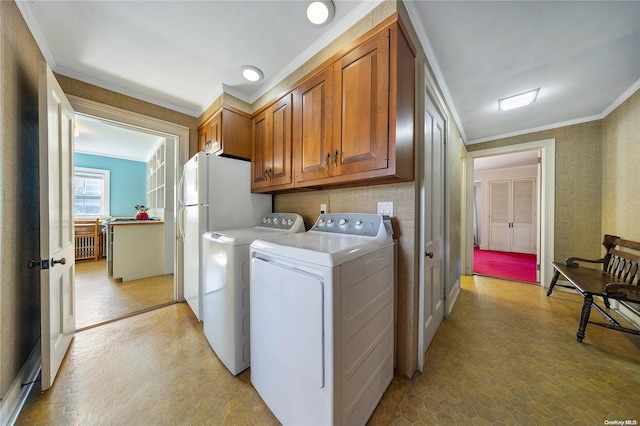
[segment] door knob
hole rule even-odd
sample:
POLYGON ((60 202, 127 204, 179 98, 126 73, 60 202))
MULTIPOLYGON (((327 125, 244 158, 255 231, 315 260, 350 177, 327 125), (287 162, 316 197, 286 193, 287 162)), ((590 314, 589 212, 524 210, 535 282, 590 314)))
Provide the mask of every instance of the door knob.
POLYGON ((52 267, 56 265, 54 264, 60 264, 64 265, 66 264, 66 260, 64 257, 60 259, 59 260, 51 259, 51 263, 52 267))
POLYGON ((425 255, 425 257, 433 258, 434 254, 433 252, 426 252, 425 255))

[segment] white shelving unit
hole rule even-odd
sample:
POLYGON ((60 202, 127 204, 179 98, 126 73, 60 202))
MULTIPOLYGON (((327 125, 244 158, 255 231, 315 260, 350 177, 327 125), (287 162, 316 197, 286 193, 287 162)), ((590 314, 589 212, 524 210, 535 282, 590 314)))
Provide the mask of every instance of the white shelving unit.
POLYGON ((165 208, 166 184, 166 144, 162 143, 158 149, 147 163, 147 206, 151 209, 165 208))
POLYGON ((164 273, 167 274, 173 273, 174 255, 173 245, 175 239, 174 218, 175 220, 174 207, 175 179, 175 149, 174 142, 170 140, 165 140, 159 147, 147 163, 147 206, 150 210, 148 215, 159 218, 165 222, 165 228, 164 273))

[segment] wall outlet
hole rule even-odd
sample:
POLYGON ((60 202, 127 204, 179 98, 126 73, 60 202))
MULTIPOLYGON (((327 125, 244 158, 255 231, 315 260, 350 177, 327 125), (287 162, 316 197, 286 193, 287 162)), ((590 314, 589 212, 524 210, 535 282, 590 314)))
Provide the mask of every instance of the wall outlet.
POLYGON ((392 217, 393 215, 393 202, 378 202, 378 214, 385 215, 392 217))
POLYGON ((321 204, 320 207, 320 214, 328 213, 327 212, 327 205, 325 204, 321 204))

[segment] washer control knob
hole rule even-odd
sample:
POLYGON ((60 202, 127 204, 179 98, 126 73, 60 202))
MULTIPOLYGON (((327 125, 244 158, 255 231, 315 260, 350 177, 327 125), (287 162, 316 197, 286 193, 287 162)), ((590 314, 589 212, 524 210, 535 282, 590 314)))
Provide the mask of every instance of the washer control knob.
POLYGON ((318 222, 318 226, 320 226, 321 227, 325 225, 325 221, 324 219, 320 219, 318 222))
POLYGON ((355 223, 355 224, 356 229, 360 229, 363 227, 363 223, 362 220, 357 220, 355 223))
POLYGON ((274 224, 278 224, 279 220, 276 216, 274 219, 273 217, 273 222, 274 224))
POLYGON ((292 219, 288 219, 287 221, 287 225, 290 226, 292 226, 293 222, 293 221, 292 219))
POLYGON ((327 226, 332 227, 334 224, 334 220, 332 219, 328 219, 327 222, 327 226))
POLYGON ((341 220, 340 218, 339 225, 341 227, 346 227, 348 224, 348 220, 343 218, 341 220))

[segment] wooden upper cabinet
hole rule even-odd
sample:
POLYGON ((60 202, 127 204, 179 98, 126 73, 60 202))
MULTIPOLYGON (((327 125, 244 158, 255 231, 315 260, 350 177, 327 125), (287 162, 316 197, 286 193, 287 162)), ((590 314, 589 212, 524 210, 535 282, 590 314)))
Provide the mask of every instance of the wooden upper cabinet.
POLYGON ((294 90, 294 158, 296 187, 318 187, 343 186, 351 184, 408 181, 414 180, 414 123, 415 53, 399 24, 395 22, 364 41, 294 90))
POLYGON ((333 68, 329 67, 297 88, 293 93, 293 125, 294 165, 296 185, 308 181, 325 178, 331 175, 332 166, 331 165, 334 148, 332 121, 333 106, 332 102, 333 96, 333 68))
POLYGON ((198 127, 198 150, 204 150, 219 155, 247 160, 251 160, 251 123, 249 115, 241 111, 233 109, 227 106, 223 106, 223 108, 218 111, 210 118, 198 127))
POLYGON ((395 18, 387 21, 359 40, 341 56, 334 58, 306 78, 287 96, 253 117, 254 169, 254 190, 267 187, 271 191, 311 187, 320 188, 406 181, 414 181, 415 71, 415 51, 400 21, 395 18), (294 180, 288 180, 290 169, 278 168, 287 164, 287 138, 284 129, 279 134, 277 128, 288 129, 287 120, 293 102, 292 122, 293 164, 294 180), (276 183, 275 176, 281 176, 283 180, 276 183))
POLYGON ((252 169, 252 192, 270 192, 285 189, 293 188, 292 157, 292 95, 288 94, 252 118, 252 140, 253 146, 252 169))
POLYGON ((336 136, 334 153, 337 157, 335 174, 342 175, 388 168, 389 134, 388 135, 389 121, 389 30, 381 33, 371 40, 363 44, 346 55, 334 65, 335 92, 334 99, 334 132, 336 136))

